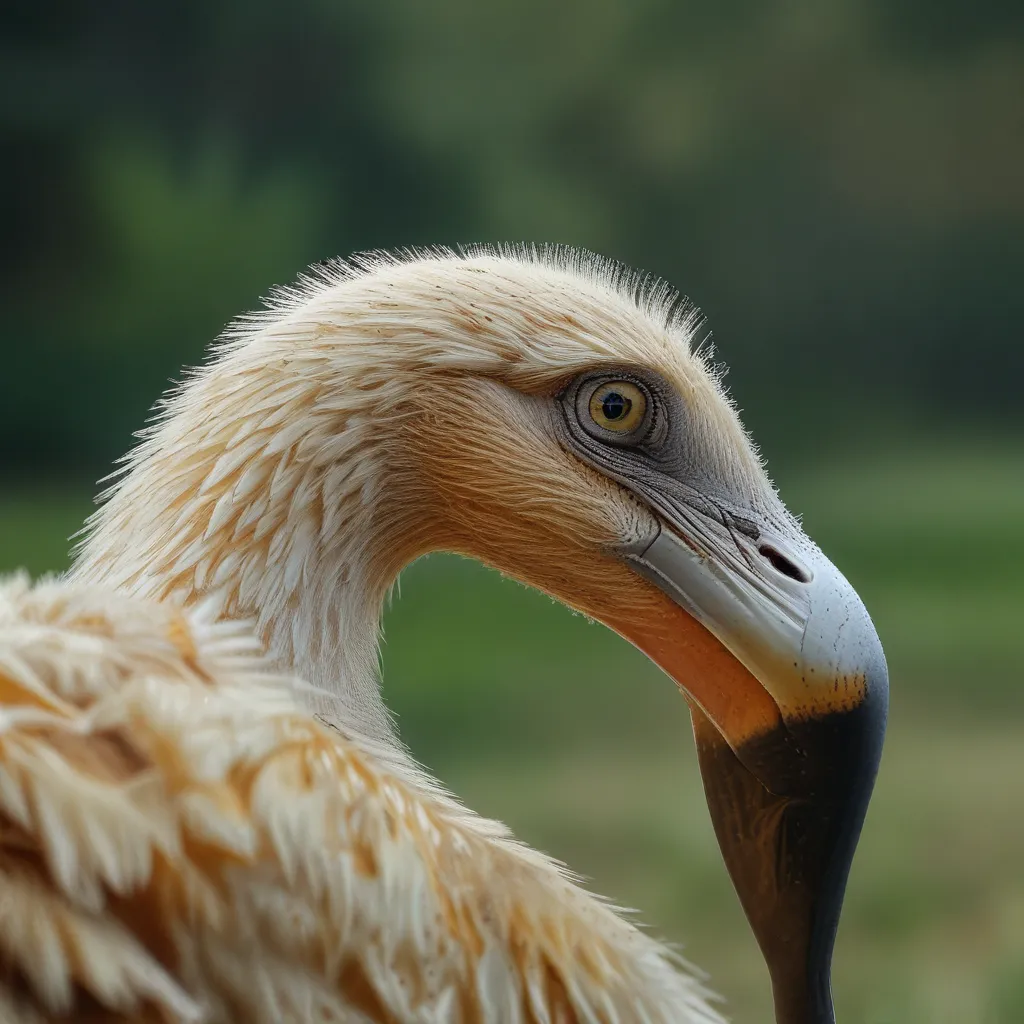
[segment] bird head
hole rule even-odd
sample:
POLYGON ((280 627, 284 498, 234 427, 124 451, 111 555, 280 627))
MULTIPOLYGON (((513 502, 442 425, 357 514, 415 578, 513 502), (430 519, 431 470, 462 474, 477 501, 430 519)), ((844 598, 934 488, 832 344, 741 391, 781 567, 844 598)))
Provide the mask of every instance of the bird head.
MULTIPOLYGON (((875 629, 857 593, 784 507, 722 386, 720 373, 690 344, 695 321, 662 289, 587 263, 501 259, 485 252, 458 262, 423 262, 403 288, 418 291, 430 316, 426 330, 446 338, 448 358, 435 360, 404 392, 395 475, 416 498, 417 527, 408 533, 422 549, 444 549, 470 555, 606 624, 648 655, 674 680, 689 704, 707 800, 724 859, 771 972, 779 1024, 824 1024, 833 1020, 829 968, 847 877, 879 763, 888 705, 887 667, 875 629)), ((414 553, 397 546, 393 556, 403 563, 414 553)))
MULTIPOLYGON (((160 419, 128 462, 129 473, 100 513, 76 570, 83 577, 186 602, 222 588, 224 614, 253 614, 275 652, 303 668, 302 657, 346 665, 346 679, 359 680, 351 650, 372 663, 378 599, 406 564, 430 550, 470 555, 606 624, 648 655, 679 686, 689 706, 708 804, 725 861, 771 972, 779 1024, 831 1024, 830 963, 847 877, 879 763, 888 702, 887 668, 878 638, 859 596, 783 505, 722 386, 720 373, 692 342, 697 320, 672 290, 579 252, 481 250, 365 260, 332 268, 280 295, 267 313, 239 324, 212 362, 166 402, 160 419), (365 590, 339 614, 327 595, 365 590)), ((363 713, 372 698, 350 705, 363 713)))

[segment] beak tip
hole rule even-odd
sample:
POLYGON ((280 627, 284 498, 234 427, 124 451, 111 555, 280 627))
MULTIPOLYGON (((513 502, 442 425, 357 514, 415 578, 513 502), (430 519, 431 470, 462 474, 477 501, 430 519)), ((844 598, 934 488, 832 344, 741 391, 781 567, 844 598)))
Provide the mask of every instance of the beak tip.
POLYGON ((865 605, 859 595, 838 569, 829 562, 830 573, 819 574, 809 587, 807 619, 800 645, 800 652, 805 668, 809 665, 819 678, 844 679, 855 678, 862 683, 866 692, 873 702, 880 698, 886 704, 888 699, 888 670, 881 641, 865 605))

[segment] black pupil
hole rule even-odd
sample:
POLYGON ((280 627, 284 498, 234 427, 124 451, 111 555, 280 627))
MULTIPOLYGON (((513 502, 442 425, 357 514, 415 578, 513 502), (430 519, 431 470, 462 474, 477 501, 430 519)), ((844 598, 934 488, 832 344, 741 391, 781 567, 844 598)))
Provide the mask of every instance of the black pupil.
POLYGON ((614 391, 607 394, 602 401, 602 411, 606 418, 610 421, 620 420, 628 414, 632 407, 632 403, 629 399, 617 392, 614 391))

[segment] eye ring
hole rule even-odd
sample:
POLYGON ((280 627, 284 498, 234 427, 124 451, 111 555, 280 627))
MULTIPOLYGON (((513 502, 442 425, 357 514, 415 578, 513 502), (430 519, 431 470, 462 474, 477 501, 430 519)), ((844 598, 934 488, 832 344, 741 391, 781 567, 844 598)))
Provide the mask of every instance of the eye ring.
POLYGON ((578 419, 582 427, 595 438, 612 444, 625 445, 636 444, 646 436, 652 421, 654 409, 649 392, 640 382, 620 377, 606 377, 592 382, 577 392, 576 409, 578 419))

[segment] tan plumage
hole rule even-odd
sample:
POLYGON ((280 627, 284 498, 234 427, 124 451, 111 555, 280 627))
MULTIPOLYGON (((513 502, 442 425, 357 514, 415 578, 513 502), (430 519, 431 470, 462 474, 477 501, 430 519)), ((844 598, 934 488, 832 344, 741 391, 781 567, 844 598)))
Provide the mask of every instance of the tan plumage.
POLYGON ((0 588, 0 685, 2 689, 0 889, 0 1019, 308 1021, 603 1020, 710 1020, 697 986, 677 970, 672 957, 564 878, 551 862, 508 839, 502 827, 471 815, 430 785, 388 769, 371 742, 355 743, 313 719, 300 704, 288 679, 270 670, 245 625, 218 622, 202 607, 185 612, 92 587, 17 578, 0 588))
POLYGON ((463 255, 441 252, 333 266, 274 298, 267 311, 232 328, 212 360, 168 398, 97 515, 69 578, 32 587, 19 577, 0 586, 0 1019, 119 1021, 584 1022, 718 1022, 705 990, 682 961, 570 880, 552 861, 515 843, 501 826, 468 813, 421 772, 397 739, 377 687, 377 633, 381 604, 401 568, 430 549, 462 552, 499 568, 663 652, 677 682, 707 674, 738 739, 777 722, 780 708, 712 635, 612 552, 658 528, 654 512, 619 483, 583 462, 558 441, 551 398, 575 375, 595 367, 636 366, 656 371, 686 403, 688 453, 699 479, 713 479, 766 523, 794 530, 711 367, 691 349, 692 316, 670 315, 674 295, 578 253, 479 250, 463 255))

